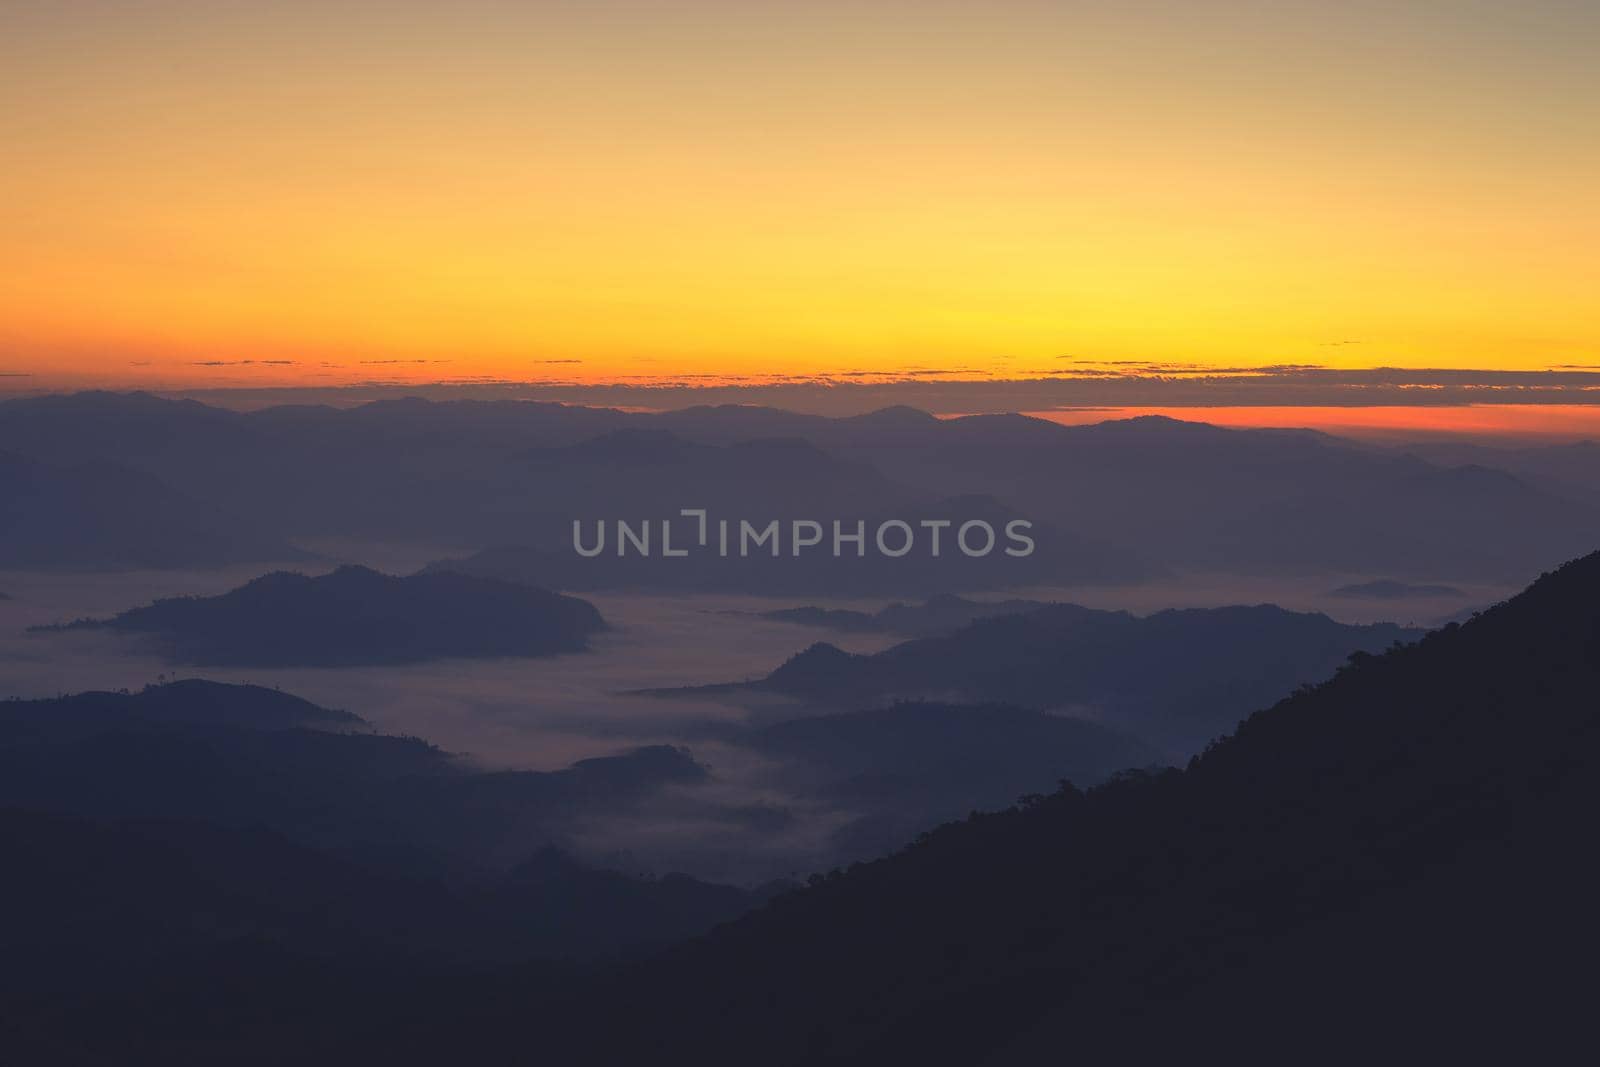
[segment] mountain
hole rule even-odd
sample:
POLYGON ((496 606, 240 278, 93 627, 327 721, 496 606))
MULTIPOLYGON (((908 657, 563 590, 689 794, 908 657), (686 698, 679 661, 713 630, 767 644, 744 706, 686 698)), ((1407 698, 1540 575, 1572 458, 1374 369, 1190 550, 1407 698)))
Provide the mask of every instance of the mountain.
POLYGON ((757 612, 760 618, 846 632, 883 632, 925 636, 956 630, 980 618, 1025 612, 1047 606, 1046 602, 1020 599, 993 601, 974 601, 950 594, 940 594, 918 604, 896 602, 874 612, 806 606, 757 612))
POLYGON ((138 636, 145 644, 175 663, 212 665, 335 667, 366 664, 397 664, 449 657, 538 656, 585 650, 588 638, 606 627, 598 611, 586 601, 524 586, 450 573, 395 577, 348 565, 316 578, 289 572, 271 573, 216 598, 168 598, 105 620, 83 620, 68 625, 73 629, 104 629, 138 636))
POLYGON ((1230 429, 1155 416, 1068 427, 1014 414, 946 420, 916 446, 864 446, 859 453, 896 481, 941 492, 990 492, 1048 523, 1070 523, 1073 529, 1173 568, 1259 573, 1392 573, 1408 579, 1524 579, 1600 540, 1600 506, 1554 485, 1534 484, 1492 466, 1439 463, 1304 431, 1230 429))
POLYGON ((909 641, 873 655, 854 655, 820 642, 790 659, 753 687, 832 707, 861 707, 891 699, 996 702, 1067 711, 1135 735, 1173 755, 1187 756, 1281 693, 1331 674, 1352 652, 1376 652, 1419 633, 1389 624, 1348 626, 1321 615, 1291 612, 1272 606, 1170 610, 1143 617, 1061 603, 1020 614, 981 619, 954 633, 909 641))
POLYGON ((365 729, 368 724, 361 718, 348 712, 324 708, 296 696, 259 686, 222 684, 199 679, 185 679, 132 692, 87 692, 44 700, 0 702, 0 740, 14 744, 23 739, 59 741, 116 731, 142 730, 158 731, 189 726, 268 730, 297 728, 334 730, 365 729))
MULTIPOLYGON (((963 496, 991 496, 1003 511, 1066 535, 1053 565, 1025 579, 1131 581, 1168 569, 1258 573, 1375 573, 1410 581, 1520 580, 1600 539, 1600 508, 1588 448, 1462 452, 1381 449, 1306 431, 1236 430, 1151 416, 1075 427, 1015 414, 942 419, 901 407, 850 418, 826 418, 751 406, 697 407, 665 412, 631 412, 524 401, 384 400, 347 409, 299 404, 242 413, 139 394, 91 393, 0 402, 0 449, 56 464, 116 463, 251 523, 256 538, 362 538, 441 545, 461 554, 492 546, 522 546, 520 570, 553 589, 638 586, 642 579, 609 561, 574 579, 569 535, 572 520, 660 518, 700 506, 726 518, 918 519, 920 507, 963 496)), ((868 595, 914 595, 1019 584, 1017 571, 980 570, 954 584, 876 580, 868 595)), ((706 578, 716 589, 736 588, 717 571, 665 567, 658 558, 644 576, 669 589, 706 578)), ((757 568, 764 593, 848 592, 851 580, 768 578, 757 568)))
POLYGON ((1405 446, 1406 452, 1443 465, 1475 465, 1505 470, 1527 481, 1567 495, 1595 500, 1600 499, 1600 441, 1587 440, 1567 444, 1506 447, 1447 441, 1417 443, 1405 446))
MULTIPOLYGON (((558 846, 575 818, 632 812, 658 799, 663 787, 700 784, 707 772, 680 750, 656 748, 585 761, 556 772, 483 772, 418 740, 375 735, 360 718, 269 689, 186 680, 133 692, 84 693, 49 700, 0 702, 0 851, 6 869, 0 914, 1 991, 12 1009, 0 1025, 8 1052, 32 1062, 81 1062, 84 1043, 105 1042, 89 1060, 188 1062, 202 1034, 236 1040, 289 1005, 350 1023, 355 1007, 410 994, 425 980, 460 981, 513 965, 570 985, 584 965, 626 957, 690 937, 756 906, 771 892, 710 884, 687 876, 639 877, 589 867, 558 846), (182 1048, 142 1051, 169 1024, 183 1031, 182 1048)), ((224 1059, 248 1063, 254 1053, 238 1049, 224 1059)))
MULTIPOLYGON (((1380 655, 1358 655, 1333 678, 1280 700, 1180 771, 1128 776, 1088 792, 1070 788, 1018 808, 942 828, 894 856, 825 878, 587 994, 592 1008, 628 1002, 631 1033, 696 1063, 1039 1063, 1071 1050, 1144 1062, 1206 1046, 1264 1064, 1313 1039, 1317 1058, 1408 1047, 1451 1058, 1508 1052, 1551 1055, 1588 1032, 1582 994, 1600 936, 1592 914, 1600 867, 1585 842, 1600 793, 1600 553, 1549 573, 1509 603, 1380 655)), ((598 1042, 579 1025, 578 1060, 614 1063, 640 1044, 622 1033, 598 1042)))
POLYGON ((96 461, 69 466, 50 465, 0 452, 0 568, 58 570, 170 569, 265 561, 287 562, 311 558, 308 554, 211 505, 186 496, 152 476, 112 462, 96 461))
POLYGON ((785 517, 806 510, 830 517, 913 497, 859 460, 827 454, 790 432, 790 426, 827 422, 810 417, 757 417, 746 434, 729 434, 733 421, 691 413, 666 416, 522 401, 430 401, 405 397, 345 409, 300 404, 240 413, 141 394, 86 393, 0 402, 0 449, 79 462, 112 460, 155 476, 282 536, 360 538, 478 547, 488 544, 525 544, 544 549, 569 546, 573 519, 667 517, 686 507, 706 507, 733 515, 785 517), (674 440, 679 447, 649 447, 674 440), (691 432, 704 420, 707 433, 691 432))
POLYGON ((541 1054, 563 1062, 1028 1064, 1073 1054, 1147 1063, 1209 1050, 1246 1063, 1282 1063, 1286 1054, 1341 1060, 1415 1050, 1429 1059, 1560 1058, 1589 1039, 1588 982, 1600 937, 1592 916, 1600 869, 1587 842, 1600 798, 1600 553, 1547 574, 1513 600, 1381 654, 1354 656, 1335 676, 1278 700, 1180 770, 1126 774, 1090 791, 1073 788, 935 830, 888 858, 831 873, 701 937, 643 961, 585 975, 533 967, 428 975, 391 967, 330 987, 328 965, 271 969, 246 959, 190 982, 88 1003, 51 1030, 30 1032, 40 1015, 25 1011, 8 1019, 10 1047, 144 1055, 160 1062, 348 1062, 353 1050, 399 1063, 497 1059, 537 1038, 541 1054), (319 991, 337 988, 336 1011, 319 991))
POLYGON ((580 761, 558 771, 486 771, 415 738, 378 734, 353 715, 325 709, 274 690, 193 680, 149 687, 137 693, 89 693, 48 700, 0 702, 0 805, 101 819, 205 820, 221 826, 269 828, 307 847, 332 849, 412 870, 501 868, 534 848, 568 842, 576 815, 628 812, 671 786, 694 786, 707 782, 707 770, 682 749, 658 745, 580 761))

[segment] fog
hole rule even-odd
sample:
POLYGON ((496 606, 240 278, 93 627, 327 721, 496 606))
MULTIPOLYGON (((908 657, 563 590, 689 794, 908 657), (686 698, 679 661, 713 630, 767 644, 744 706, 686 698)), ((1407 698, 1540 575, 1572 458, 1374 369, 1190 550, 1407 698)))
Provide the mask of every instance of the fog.
MULTIPOLYGON (((880 650, 901 640, 893 635, 844 633, 758 618, 756 612, 803 602, 745 597, 606 594, 588 596, 611 624, 588 652, 533 659, 447 660, 413 665, 327 669, 184 668, 142 651, 136 638, 104 632, 29 632, 29 627, 116 613, 163 596, 220 594, 260 574, 260 567, 197 571, 96 574, 0 573, 0 663, 0 695, 30 698, 94 689, 139 688, 160 678, 200 676, 219 681, 275 686, 322 705, 358 713, 382 732, 419 736, 482 767, 548 770, 653 743, 685 745, 712 771, 709 783, 671 790, 622 815, 575 816, 567 844, 590 857, 624 869, 658 872, 680 870, 711 878, 747 883, 803 872, 833 861, 831 836, 849 823, 853 812, 781 790, 770 766, 744 749, 718 739, 740 723, 797 713, 778 698, 720 700, 697 696, 665 700, 631 691, 759 678, 814 641, 825 640, 855 653, 880 650)), ((1327 595, 1351 576, 1283 581, 1223 579, 1194 576, 1152 586, 1087 590, 1034 589, 1015 594, 1146 612, 1167 608, 1270 601, 1352 622, 1384 620, 1423 623, 1498 599, 1505 590, 1476 586, 1456 597, 1374 602, 1327 595)), ((396 551, 366 557, 393 570, 403 570, 424 552, 396 551)), ((815 602, 873 611, 883 601, 815 602)))

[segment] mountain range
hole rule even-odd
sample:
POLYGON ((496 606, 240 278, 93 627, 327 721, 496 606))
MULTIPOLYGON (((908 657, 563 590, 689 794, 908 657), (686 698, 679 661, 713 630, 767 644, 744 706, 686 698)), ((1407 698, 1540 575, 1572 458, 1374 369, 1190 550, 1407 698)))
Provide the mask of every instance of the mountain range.
MULTIPOLYGON (((1133 581, 1174 570, 1381 574, 1407 581, 1521 581, 1600 538, 1600 499, 1585 471, 1586 448, 1472 452, 1374 447, 1306 431, 1238 430, 1150 417, 1071 427, 1017 414, 940 419, 902 407, 849 418, 827 418, 752 407, 699 407, 652 414, 527 402, 387 400, 355 407, 287 406, 240 412, 141 394, 86 393, 0 402, 0 449, 55 469, 112 464, 140 475, 245 525, 210 539, 192 533, 151 543, 113 522, 94 525, 96 539, 64 553, 83 525, 66 505, 39 506, 10 534, 0 527, 0 558, 40 566, 65 553, 72 566, 208 565, 220 550, 254 557, 294 540, 361 537, 455 546, 456 557, 508 545, 536 555, 519 569, 552 589, 640 580, 614 564, 584 572, 570 553, 571 520, 666 518, 698 506, 731 518, 918 518, 924 509, 969 495, 991 497, 999 511, 1056 532, 1061 544, 1046 566, 951 576, 956 584, 876 583, 888 595, 926 596, 968 587, 1006 588, 1038 581, 1133 581)), ((125 497, 107 516, 150 513, 184 531, 182 506, 151 507, 125 497)), ((646 577, 664 586, 676 581, 659 562, 646 577)))
POLYGON ((1281 1062, 1284 1051, 1314 1040, 1315 1058, 1414 1048, 1439 1056, 1557 1055, 1588 1031, 1581 990, 1599 939, 1591 914, 1600 868, 1583 842, 1600 796, 1600 553, 1544 576, 1512 601, 1383 653, 1358 655, 1332 678, 1284 697, 1180 770, 1127 775, 1094 790, 1065 789, 1015 808, 943 827, 891 857, 838 872, 583 994, 591 1011, 625 1001, 636 1008, 628 1031, 597 1038, 578 1024, 569 1047, 579 1062, 615 1062, 648 1042, 681 1062, 1025 1064, 1073 1052, 1141 1060, 1205 1046, 1254 1062, 1281 1062))
POLYGON ((92 692, 45 700, 0 702, 0 849, 7 858, 6 900, 0 935, 11 961, 9 989, 29 974, 76 988, 112 980, 94 968, 113 968, 119 981, 141 982, 225 948, 261 941, 319 958, 409 958, 412 963, 601 957, 686 937, 754 905, 758 894, 678 876, 643 879, 592 868, 574 859, 565 847, 573 819, 646 805, 667 786, 701 784, 707 772, 684 751, 660 746, 581 761, 557 772, 485 771, 419 740, 378 734, 359 717, 270 689, 189 679, 130 692, 92 692))
MULTIPOLYGON (((470 970, 395 956, 322 958, 273 948, 297 944, 286 923, 233 925, 235 913, 183 889, 180 915, 219 917, 218 928, 265 934, 171 972, 154 998, 141 983, 74 1002, 23 990, 6 1028, 10 1048, 92 1060, 130 1052, 165 1062, 347 1062, 354 1051, 399 1063, 495 1059, 536 1039, 540 1054, 564 1062, 1025 1064, 1071 1054, 1146 1062, 1212 1048, 1244 1062, 1281 1062, 1287 1049, 1344 1059, 1413 1048, 1441 1058, 1559 1057, 1588 1039, 1587 975, 1600 942, 1592 916, 1600 869, 1585 843, 1600 796, 1600 552, 1548 573, 1513 599, 1414 641, 1351 656, 1330 678, 1296 687, 1178 769, 1125 772, 1092 789, 1069 786, 932 830, 888 857, 829 872, 693 939, 650 956, 580 973, 535 962, 470 970), (334 1011, 323 994, 328 974, 350 974, 334 1011)), ((7 888, 31 907, 7 912, 6 937, 22 945, 67 944, 116 901, 162 899, 167 888, 104 896, 129 863, 162 880, 210 870, 197 843, 164 854, 138 826, 104 846, 86 841, 98 829, 6 814, 6 852, 27 862, 8 869, 7 888)), ((31 743, 0 772, 0 785, 56 783, 62 768, 82 767, 73 796, 91 796, 108 768, 31 743)), ((339 911, 306 910, 288 889, 270 896, 302 921, 339 911)), ((219 773, 219 794, 252 795, 251 777, 219 773)), ((298 728, 264 732, 366 741, 358 735, 298 728)), ((314 935, 336 953, 360 927, 314 935)), ((23 718, 52 717, 54 708, 23 704, 23 718)), ((170 777, 144 765, 139 789, 170 777)), ((95 800, 128 819, 114 791, 95 800)), ((126 737, 106 746, 128 762, 126 737)), ((333 779, 353 788, 344 762, 333 779)), ((428 793, 427 811, 449 790, 428 793)))
POLYGON ((291 562, 312 559, 311 555, 218 507, 175 490, 156 476, 103 458, 61 467, 0 451, 0 569, 92 570, 166 569, 251 562, 291 562))
POLYGON ((1330 674, 1354 653, 1375 652, 1419 636, 1419 632, 1390 624, 1344 625, 1319 614, 1296 613, 1272 606, 1168 610, 1145 616, 1059 604, 1020 613, 980 619, 952 633, 911 640, 874 654, 850 654, 828 643, 815 643, 755 683, 713 688, 777 693, 829 708, 862 708, 893 699, 1002 703, 1069 713, 1137 737, 1172 757, 1187 757, 1277 695, 1330 674))

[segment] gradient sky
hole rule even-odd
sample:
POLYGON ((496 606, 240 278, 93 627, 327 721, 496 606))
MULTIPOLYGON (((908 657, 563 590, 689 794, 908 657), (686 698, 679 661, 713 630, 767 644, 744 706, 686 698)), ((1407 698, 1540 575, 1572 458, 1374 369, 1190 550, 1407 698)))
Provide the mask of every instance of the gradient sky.
POLYGON ((1064 360, 1530 369, 1600 361, 1600 63, 1600 5, 1582 2, 1118 2, 548 1, 0 2, 0 371, 45 383, 327 383, 375 379, 618 379, 941 371, 1004 377, 1060 372, 1064 360))

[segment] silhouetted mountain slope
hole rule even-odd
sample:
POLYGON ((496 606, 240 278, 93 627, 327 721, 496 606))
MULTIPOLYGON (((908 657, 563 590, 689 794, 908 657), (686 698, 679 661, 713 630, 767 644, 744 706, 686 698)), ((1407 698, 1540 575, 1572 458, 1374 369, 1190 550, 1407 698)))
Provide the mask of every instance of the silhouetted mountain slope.
POLYGON ((1297 685, 1327 676, 1353 651, 1377 651, 1418 634, 1394 625, 1348 626, 1319 615, 1290 612, 1271 606, 1171 610, 1144 617, 1061 604, 1024 613, 980 620, 951 634, 910 641, 873 655, 851 655, 825 643, 812 646, 773 671, 758 687, 833 706, 859 706, 893 698, 1000 702, 1083 713, 1172 752, 1188 754, 1229 729, 1245 714, 1297 685))
POLYGON ((49 466, 0 451, 0 568, 83 570, 187 567, 261 561, 290 561, 309 558, 307 554, 218 509, 177 492, 154 477, 113 463, 97 461, 69 467, 49 466))
POLYGON ((971 600, 949 594, 940 594, 919 604, 893 603, 875 612, 805 606, 760 612, 761 618, 850 632, 885 632, 925 636, 953 631, 981 618, 1025 612, 1048 606, 1044 601, 1013 599, 989 602, 971 600))
MULTIPOLYGON (((1385 654, 1357 656, 1331 680, 1296 691, 1179 771, 1126 776, 1087 793, 1076 789, 939 829, 892 857, 839 872, 650 961, 591 981, 553 982, 548 971, 526 970, 398 987, 378 982, 370 999, 353 983, 337 1016, 279 1014, 233 1034, 210 1033, 201 1062, 348 1062, 353 1050, 391 1062, 492 1061, 537 1039, 540 1053, 563 1063, 1049 1063, 1067 1053, 1131 1062, 1204 1053, 1255 1063, 1410 1054, 1472 1062, 1488 1054, 1562 1059, 1590 1039, 1589 978, 1599 940, 1592 914, 1600 868, 1586 844, 1600 800, 1600 553, 1563 567, 1508 603, 1385 654)), ((149 1049, 181 1052, 196 1023, 170 1011, 120 1016, 149 1049)), ((118 1040, 103 1024, 69 1031, 76 1040, 118 1040)))
POLYGON ((588 638, 606 626, 598 611, 588 602, 530 587, 452 573, 396 577, 349 565, 317 578, 289 572, 270 573, 219 597, 165 599, 106 620, 82 620, 70 628, 102 628, 141 636, 150 647, 173 662, 204 665, 291 666, 336 666, 402 663, 448 657, 536 656, 585 650, 588 638))
POLYGON ((1025 794, 1053 792, 1063 780, 1093 785, 1122 770, 1161 762, 1160 754, 1133 738, 1094 723, 1010 706, 903 703, 877 709, 794 719, 735 735, 731 740, 782 764, 784 788, 855 814, 835 835, 843 855, 852 859, 877 857, 941 822, 975 811, 1006 807, 1025 794))
MULTIPOLYGON (((1176 1053, 1199 1035, 1219 1054, 1238 1046, 1281 1062, 1285 1042, 1315 1042, 1318 1051, 1416 1047, 1451 1056, 1480 1048, 1548 1048, 1586 1035, 1588 1013, 1574 1002, 1600 944, 1592 913, 1600 868, 1586 842, 1600 792, 1600 553, 1548 575, 1509 603, 1380 656, 1358 656, 1335 677, 1259 713, 1184 770, 1128 779, 943 828, 897 855, 825 880, 661 958, 595 1000, 635 1006, 630 1029, 684 1062, 977 1064, 1048 1015, 1044 1032, 1023 1038, 1013 1062, 1034 1063, 1063 1049, 1176 1053)), ((590 1063, 627 1055, 631 1042, 620 1034, 616 1046, 579 1043, 590 1063)))

